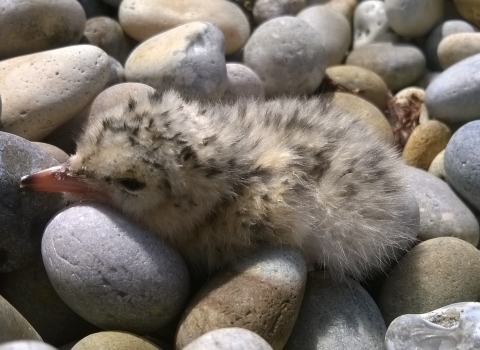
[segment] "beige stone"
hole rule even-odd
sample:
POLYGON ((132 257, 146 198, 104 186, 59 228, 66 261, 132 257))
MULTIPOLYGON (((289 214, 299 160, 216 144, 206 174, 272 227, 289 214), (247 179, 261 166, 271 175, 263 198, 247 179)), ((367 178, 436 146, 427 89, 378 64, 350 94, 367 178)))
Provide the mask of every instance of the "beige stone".
POLYGON ((65 152, 59 148, 50 144, 41 142, 34 142, 36 145, 44 151, 48 153, 57 160, 59 164, 65 163, 69 158, 69 155, 65 152))
POLYGON ((437 50, 438 59, 443 69, 446 69, 452 65, 470 56, 480 53, 480 33, 460 33, 456 34, 453 34, 443 39, 439 44, 437 50))
POLYGON ((480 1, 476 0, 453 0, 455 7, 462 17, 476 25, 478 27, 480 27, 480 1))
POLYGON ((227 55, 238 51, 246 42, 250 34, 250 28, 249 23, 245 15, 237 5, 229 1, 223 0, 210 0, 206 1, 188 0, 123 0, 119 8, 119 20, 125 32, 134 39, 141 41, 160 33, 186 23, 197 21, 209 22, 217 26, 224 34, 226 43, 225 52, 227 55))
POLYGON ((444 180, 446 179, 446 174, 444 164, 444 158, 445 150, 443 150, 439 153, 438 153, 436 157, 434 158, 429 167, 428 172, 431 173, 441 179, 444 180))
POLYGON ((92 334, 82 339, 73 346, 71 350, 90 350, 94 349, 111 350, 161 350, 161 348, 148 340, 137 335, 121 331, 105 331, 92 334))
POLYGON ((341 13, 351 22, 353 17, 354 12, 359 0, 307 0, 307 6, 317 5, 321 4, 329 7, 332 9, 341 13))
POLYGON ((40 336, 23 316, 9 303, 0 295, 0 343, 10 341, 27 339, 34 340, 42 340, 40 336))

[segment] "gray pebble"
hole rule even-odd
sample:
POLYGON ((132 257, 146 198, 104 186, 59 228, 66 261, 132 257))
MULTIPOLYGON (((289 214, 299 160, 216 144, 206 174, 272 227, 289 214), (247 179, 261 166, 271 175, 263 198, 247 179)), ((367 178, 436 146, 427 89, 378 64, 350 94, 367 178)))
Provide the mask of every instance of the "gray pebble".
POLYGON ((284 349, 289 350, 307 349, 312 350, 349 349, 362 350, 383 349, 384 336, 386 329, 381 313, 370 295, 356 282, 351 280, 341 283, 336 282, 323 272, 309 273, 305 294, 297 321, 290 337, 284 349))
POLYGON ((42 340, 40 336, 20 313, 9 303, 0 295, 0 343, 5 342, 23 339, 28 340, 42 340))
POLYGON ((480 100, 478 97, 480 94, 480 76, 478 73, 480 70, 480 53, 465 59, 450 67, 438 76, 427 88, 425 94, 425 102, 430 115, 434 118, 449 123, 463 123, 480 118, 480 100))
POLYGON ((244 49, 244 63, 254 71, 263 82, 266 96, 308 94, 313 92, 320 84, 325 74, 326 62, 326 56, 321 37, 315 29, 301 19, 286 16, 269 20, 258 27, 251 36, 244 49))
POLYGON ((104 88, 106 89, 107 88, 111 86, 125 82, 125 77, 124 68, 119 61, 118 61, 114 58, 110 56, 108 56, 108 60, 110 65, 110 74, 104 88))
POLYGON ((0 261, 0 273, 14 271, 26 265, 40 250, 40 243, 43 230, 48 221, 63 205, 63 200, 60 194, 43 193, 27 191, 20 188, 20 181, 21 177, 59 164, 49 153, 43 151, 32 143, 20 137, 11 134, 0 132, 0 261))
POLYGON ((14 341, 6 343, 0 345, 0 350, 55 350, 57 349, 50 345, 40 341, 14 341))
POLYGON ((480 211, 480 119, 466 124, 456 131, 447 145, 445 152, 444 166, 448 180, 459 194, 478 211, 480 211))
POLYGON ((241 97, 250 97, 262 100, 264 97, 264 91, 262 82, 255 72, 246 66, 238 63, 228 63, 226 65, 229 83, 225 92, 223 98, 229 100, 235 100, 241 97))
POLYGON ((222 328, 206 333, 183 348, 183 350, 243 350, 247 349, 252 350, 272 350, 272 347, 260 336, 253 332, 243 328, 232 327, 230 328, 222 328))
POLYGON ((306 0, 258 0, 254 2, 252 11, 255 22, 258 24, 277 17, 287 15, 294 15, 303 9, 306 5, 306 0))
POLYGON ((55 216, 46 227, 42 242, 42 256, 49 277, 55 289, 60 296, 74 311, 93 324, 105 329, 124 330, 142 334, 161 329, 174 319, 182 309, 189 293, 189 277, 187 268, 183 260, 177 252, 158 238, 128 221, 112 210, 99 205, 90 205, 78 204, 67 208, 55 216))

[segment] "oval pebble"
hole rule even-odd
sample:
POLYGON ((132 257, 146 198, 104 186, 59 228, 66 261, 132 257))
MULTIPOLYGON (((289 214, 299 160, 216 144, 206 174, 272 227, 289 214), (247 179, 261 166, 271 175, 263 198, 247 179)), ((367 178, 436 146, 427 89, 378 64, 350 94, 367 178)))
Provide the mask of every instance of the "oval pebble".
POLYGON ((229 84, 225 91, 223 98, 232 101, 241 98, 250 97, 262 100, 264 99, 264 92, 263 85, 258 75, 245 65, 234 63, 227 63, 226 65, 229 84))
POLYGON ((148 38, 181 25, 191 22, 200 21, 208 22, 219 28, 225 37, 225 51, 226 55, 234 53, 244 46, 250 34, 250 28, 249 23, 245 15, 237 5, 229 1, 223 0, 210 0, 207 2, 199 2, 195 0, 169 1, 171 0, 125 0, 120 4, 119 11, 119 20, 122 27, 127 34, 138 41, 142 41, 148 38))
POLYGON ((288 350, 311 349, 324 350, 335 349, 350 349, 361 350, 382 349, 386 328, 381 313, 370 295, 356 282, 349 279, 341 283, 333 280, 329 275, 322 272, 309 273, 305 294, 297 321, 290 337, 284 349, 288 350))
POLYGON ((327 60, 321 37, 312 27, 303 20, 293 17, 286 16, 269 20, 258 27, 248 41, 244 49, 244 63, 249 67, 259 76, 263 83, 266 96, 308 94, 313 92, 320 84, 324 76, 327 60))
POLYGON ((0 345, 0 350, 55 350, 57 349, 50 345, 40 341, 11 341, 13 342, 4 343, 0 345))
POLYGON ((452 34, 441 41, 438 46, 437 52, 439 61, 443 69, 445 69, 466 58, 480 53, 480 33, 459 33, 457 34, 452 34))
POLYGON ((320 36, 326 55, 327 67, 341 63, 346 54, 351 43, 351 29, 350 24, 342 14, 323 5, 319 5, 306 8, 296 15, 296 17, 306 22, 316 30, 320 36), (335 35, 331 35, 331 33, 335 33, 335 35))
POLYGON ((420 212, 420 224, 418 232, 418 239, 423 241, 439 237, 453 237, 461 239, 475 246, 478 244, 480 235, 479 223, 474 215, 470 210, 457 196, 445 182, 431 174, 419 169, 412 167, 408 167, 408 180, 412 191, 418 204, 420 212))
POLYGON ((254 19, 257 24, 261 24, 261 23, 279 16, 290 15, 295 15, 305 7, 307 2, 306 0, 258 0, 254 2, 252 12, 254 19))
POLYGON ((0 343, 5 342, 23 339, 39 340, 40 341, 42 340, 40 336, 20 313, 9 303, 0 295, 0 343))
POLYGON ((464 125, 455 132, 447 146, 445 152, 444 165, 448 181, 463 198, 477 210, 480 211, 480 120, 476 120, 464 125))
POLYGON ((186 346, 183 350, 242 350, 246 349, 259 350, 273 350, 271 346, 261 337, 255 333, 243 328, 232 327, 228 328, 223 328, 211 331, 201 336, 186 346))
POLYGON ((282 349, 294 325, 304 293, 307 272, 305 260, 298 251, 286 246, 266 247, 250 255, 246 260, 238 262, 228 269, 217 272, 192 299, 184 312, 176 334, 176 348, 181 349, 202 335, 212 330, 227 327, 236 327, 245 328, 256 333, 266 340, 275 349, 282 349))
POLYGON ((428 172, 441 179, 445 181, 446 179, 446 174, 444 164, 444 158, 445 150, 442 150, 433 160, 429 167, 428 172))
POLYGON ((49 278, 58 294, 74 311, 93 324, 104 329, 123 330, 143 334, 163 328, 177 316, 185 304, 189 291, 189 275, 184 261, 176 251, 158 238, 128 221, 112 210, 99 205, 78 204, 69 207, 57 214, 50 222, 45 231, 42 242, 42 256, 49 278))
POLYGON ((419 244, 406 254, 393 269, 388 276, 383 286, 379 296, 378 304, 387 325, 394 319, 400 315, 416 313, 424 313, 449 304, 465 301, 480 300, 480 253, 473 245, 457 238, 449 237, 441 237, 428 240, 419 244))
POLYGON ((70 350, 91 350, 95 349, 108 350, 162 350, 158 346, 146 339, 131 333, 118 331, 105 331, 92 334, 78 341, 70 350))
POLYGON ((380 76, 391 90, 397 91, 405 87, 419 79, 425 71, 426 62, 423 54, 417 47, 408 44, 375 43, 363 46, 354 49, 347 58, 346 64, 350 65, 359 66, 372 71, 380 76))
POLYGON ((125 65, 125 74, 127 81, 144 83, 151 86, 159 91, 163 91, 174 88, 186 97, 213 99, 222 96, 228 84, 228 80, 224 52, 224 38, 219 29, 210 23, 202 22, 193 22, 185 24, 153 37, 142 43, 131 53, 125 65))
POLYGON ((402 36, 411 37, 419 37, 428 33, 436 24, 442 20, 444 13, 444 0, 425 0, 421 1, 415 0, 385 0, 385 9, 387 18, 390 25, 395 32, 402 36))
POLYGON ((480 100, 478 97, 480 94, 480 75, 476 73, 480 70, 480 54, 475 55, 465 59, 450 67, 438 76, 427 88, 425 94, 425 102, 430 115, 434 118, 447 123, 465 123, 480 118, 480 100))
POLYGON ((3 108, 1 119, 1 130, 21 136, 30 140, 39 141, 85 108, 104 87, 110 74, 110 68, 108 57, 104 51, 92 45, 78 45, 12 58, 0 62, 0 90, 2 94, 3 108))
POLYGON ((79 42, 84 31, 86 20, 86 15, 81 5, 75 0, 37 0, 33 1, 27 0, 9 0, 1 2, 0 21, 1 25, 0 36, 0 60, 13 57, 75 44, 79 42))
POLYGON ((480 27, 480 2, 473 0, 453 0, 456 9, 460 15, 468 21, 473 23, 476 27, 480 27))

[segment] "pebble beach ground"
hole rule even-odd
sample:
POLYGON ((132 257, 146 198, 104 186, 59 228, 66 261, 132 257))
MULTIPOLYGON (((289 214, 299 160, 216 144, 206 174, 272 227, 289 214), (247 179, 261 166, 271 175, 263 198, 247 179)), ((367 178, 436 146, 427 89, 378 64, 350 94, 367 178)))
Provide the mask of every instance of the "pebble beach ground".
POLYGON ((480 2, 469 0, 207 0, 15 0, 0 0, 0 350, 179 349, 196 350, 285 349, 292 350, 343 349, 347 350, 480 349, 480 291, 480 97, 480 2), (61 195, 29 192, 19 187, 21 177, 66 161, 75 151, 75 139, 84 124, 133 97, 176 89, 186 98, 228 102, 244 97, 270 100, 278 96, 311 96, 329 93, 332 103, 363 120, 382 140, 397 147, 404 161, 412 195, 412 211, 419 222, 418 242, 390 269, 361 281, 336 281, 325 271, 310 271, 300 253, 283 245, 254 252, 248 259, 207 277, 192 274, 179 252, 106 206, 81 203, 65 206, 61 195))

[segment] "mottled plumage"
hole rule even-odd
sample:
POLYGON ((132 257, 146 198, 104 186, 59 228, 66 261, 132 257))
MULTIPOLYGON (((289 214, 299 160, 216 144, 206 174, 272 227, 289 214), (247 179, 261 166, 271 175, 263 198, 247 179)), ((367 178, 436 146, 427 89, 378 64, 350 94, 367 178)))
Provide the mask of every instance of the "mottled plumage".
MULTIPOLYGON (((379 140, 360 120, 332 107, 327 99, 280 99, 266 102, 243 100, 230 104, 205 104, 185 101, 172 91, 128 102, 91 121, 78 142, 77 152, 63 168, 51 172, 59 186, 49 190, 73 192, 67 196, 71 199, 91 199, 107 203, 176 246, 189 262, 200 267, 217 268, 260 245, 284 243, 300 247, 309 262, 326 266, 336 277, 351 276, 359 279, 393 258, 412 241, 414 227, 404 220, 409 214, 408 196, 404 182, 401 163, 392 147, 379 140)), ((34 175, 24 179, 23 184, 34 188, 34 175)))

